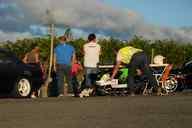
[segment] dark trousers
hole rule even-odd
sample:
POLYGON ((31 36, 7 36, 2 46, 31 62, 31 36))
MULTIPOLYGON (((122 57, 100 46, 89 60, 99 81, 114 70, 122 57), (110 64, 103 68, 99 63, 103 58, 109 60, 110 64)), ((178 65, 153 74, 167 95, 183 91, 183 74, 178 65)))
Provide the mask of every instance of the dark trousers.
POLYGON ((44 83, 43 72, 41 68, 40 63, 28 63, 28 64, 33 66, 37 68, 40 72, 41 73, 35 74, 39 76, 38 77, 42 78, 42 82, 36 81, 35 80, 33 84, 37 86, 33 87, 35 86, 32 87, 32 91, 37 92, 43 83, 44 83))
POLYGON ((79 96, 78 95, 80 92, 80 88, 79 90, 80 86, 79 88, 79 83, 76 76, 75 75, 70 78, 73 80, 71 80, 73 88, 73 93, 74 91, 75 96, 79 96))
POLYGON ((130 90, 130 91, 134 92, 137 85, 136 86, 135 79, 136 73, 136 69, 139 69, 143 71, 143 75, 145 75, 147 79, 148 81, 149 79, 149 84, 148 88, 151 88, 153 86, 157 86, 157 82, 154 76, 153 75, 151 70, 149 66, 149 61, 146 54, 144 52, 141 52, 134 54, 131 60, 129 65, 128 66, 129 71, 128 72, 128 86, 130 90))
POLYGON ((58 93, 60 94, 64 94, 64 77, 66 81, 68 85, 68 86, 72 86, 71 81, 71 74, 70 76, 71 66, 69 65, 61 64, 57 64, 57 69, 56 76, 57 74, 57 79, 58 93))

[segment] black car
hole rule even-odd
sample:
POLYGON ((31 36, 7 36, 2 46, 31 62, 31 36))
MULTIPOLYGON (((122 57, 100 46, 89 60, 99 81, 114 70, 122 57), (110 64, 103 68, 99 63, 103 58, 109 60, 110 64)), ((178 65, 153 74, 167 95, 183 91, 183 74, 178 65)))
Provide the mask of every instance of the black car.
POLYGON ((192 60, 186 62, 181 66, 183 67, 173 70, 173 74, 176 74, 176 79, 177 79, 179 83, 178 90, 182 91, 184 89, 192 89, 192 60))
POLYGON ((39 89, 41 85, 43 82, 43 75, 40 66, 27 64, 24 63, 16 57, 16 55, 9 51, 4 49, 0 48, 0 94, 4 94, 8 93, 15 97, 26 97, 30 96, 31 92, 36 89, 39 89))

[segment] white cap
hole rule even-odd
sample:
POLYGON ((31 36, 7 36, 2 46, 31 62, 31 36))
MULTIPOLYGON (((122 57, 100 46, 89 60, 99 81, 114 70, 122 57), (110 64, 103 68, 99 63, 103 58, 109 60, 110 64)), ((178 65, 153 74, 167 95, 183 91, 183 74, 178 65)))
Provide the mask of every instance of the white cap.
POLYGON ((155 56, 153 62, 154 60, 154 64, 163 64, 163 59, 164 61, 165 57, 161 55, 157 55, 155 56))

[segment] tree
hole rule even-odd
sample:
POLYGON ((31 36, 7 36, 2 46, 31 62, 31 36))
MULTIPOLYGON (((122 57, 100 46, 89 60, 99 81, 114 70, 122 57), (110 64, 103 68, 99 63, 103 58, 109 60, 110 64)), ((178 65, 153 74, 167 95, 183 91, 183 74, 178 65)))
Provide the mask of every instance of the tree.
POLYGON ((65 32, 64 35, 68 40, 73 40, 73 35, 71 30, 72 29, 68 27, 65 32))
MULTIPOLYGON (((151 56, 152 50, 153 48, 154 50, 154 55, 160 54, 166 57, 166 61, 175 65, 176 66, 180 65, 186 61, 190 60, 191 59, 192 51, 192 44, 190 43, 182 43, 184 44, 171 40, 156 40, 152 42, 152 41, 144 39, 140 37, 135 36, 133 39, 128 42, 124 42, 118 39, 113 38, 107 39, 100 39, 98 43, 101 45, 102 52, 101 57, 100 59, 102 64, 110 63, 114 63, 116 54, 115 51, 116 50, 128 45, 129 44, 133 45, 135 47, 143 49, 148 55, 149 56, 151 56)), ((22 59, 25 53, 29 52, 34 46, 39 46, 41 50, 40 55, 42 63, 49 59, 50 51, 50 44, 51 40, 50 35, 46 37, 29 39, 18 40, 15 42, 8 41, 1 43, 1 47, 8 49, 13 52, 22 59)), ((68 43, 71 43, 74 47, 76 51, 76 54, 80 61, 83 62, 83 52, 82 54, 83 45, 87 42, 83 38, 79 38, 71 41, 68 43)), ((56 39, 57 41, 56 37, 54 40, 56 46, 56 39)), ((68 33, 69 32, 70 34, 70 31, 66 32, 68 33)))

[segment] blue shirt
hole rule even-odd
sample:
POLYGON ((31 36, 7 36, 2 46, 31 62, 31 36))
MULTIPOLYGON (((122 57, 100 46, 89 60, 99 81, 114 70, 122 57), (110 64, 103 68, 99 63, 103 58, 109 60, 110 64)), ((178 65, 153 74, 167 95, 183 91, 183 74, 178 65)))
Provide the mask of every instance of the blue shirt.
POLYGON ((68 44, 64 43, 65 44, 61 44, 57 45, 57 46, 54 50, 54 51, 56 55, 56 63, 58 64, 62 64, 71 65, 71 60, 73 55, 75 51, 73 47, 74 46, 72 46, 68 44))

